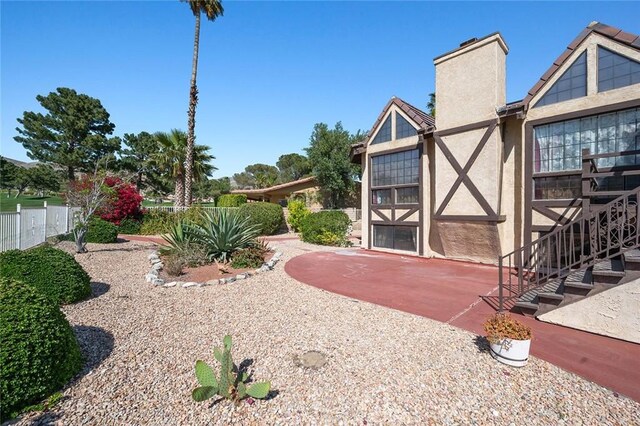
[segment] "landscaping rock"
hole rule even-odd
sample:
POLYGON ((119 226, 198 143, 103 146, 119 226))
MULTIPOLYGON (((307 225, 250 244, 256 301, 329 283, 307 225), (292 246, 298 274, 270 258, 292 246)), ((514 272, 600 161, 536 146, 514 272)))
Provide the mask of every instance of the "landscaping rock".
POLYGON ((234 277, 229 277, 225 279, 226 284, 227 283, 231 283, 236 281, 236 278, 234 277))
POLYGON ((152 265, 155 264, 163 262, 160 260, 162 259, 156 258, 154 259, 152 259, 151 262, 152 265))
POLYGON ((248 277, 247 276, 247 275, 242 273, 241 274, 237 274, 235 278, 238 280, 242 280, 248 277))
POLYGON ((165 281, 163 279, 157 278, 152 281, 152 284, 157 285, 161 285, 165 284, 165 281))
POLYGON ((157 263, 152 265, 152 269, 157 270, 162 270, 164 265, 160 262, 161 263, 157 263))
POLYGON ((159 259, 158 253, 154 252, 148 255, 148 259, 151 261, 155 259, 159 259))
POLYGON ((196 282, 187 282, 181 285, 183 286, 181 287, 186 288, 193 287, 198 285, 198 283, 196 282))
POLYGON ((218 280, 218 284, 221 285, 222 285, 226 284, 226 279, 224 278, 222 278, 218 280))
POLYGON ((204 284, 209 285, 218 285, 220 280, 216 279, 211 279, 213 280, 209 280, 204 284))
POLYGON ((150 274, 150 273, 145 275, 145 281, 147 282, 151 282, 158 277, 156 276, 158 275, 150 274))
POLYGON ((179 284, 178 283, 174 281, 174 282, 167 283, 162 286, 164 287, 174 287, 179 284))

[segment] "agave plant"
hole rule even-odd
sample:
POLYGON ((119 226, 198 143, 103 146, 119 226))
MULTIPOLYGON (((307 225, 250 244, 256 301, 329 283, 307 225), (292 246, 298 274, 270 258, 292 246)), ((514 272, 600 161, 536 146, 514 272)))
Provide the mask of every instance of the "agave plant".
POLYGON ((221 364, 220 369, 220 375, 217 376, 211 367, 205 362, 200 360, 196 361, 195 372, 198 381, 201 386, 192 391, 192 396, 195 401, 202 402, 217 395, 230 400, 237 404, 243 399, 249 396, 259 399, 265 398, 268 394, 271 386, 270 382, 260 382, 247 385, 249 377, 247 373, 239 369, 233 362, 231 354, 232 340, 231 335, 226 335, 223 340, 223 348, 214 348, 214 357, 221 364))
POLYGON ((172 226, 168 233, 162 236, 168 244, 160 250, 165 253, 180 253, 187 249, 192 239, 190 230, 191 226, 184 221, 180 221, 172 226))
POLYGON ((226 263, 230 260, 232 254, 236 251, 252 245, 259 234, 259 227, 250 225, 248 218, 238 214, 232 209, 221 208, 205 213, 205 225, 194 224, 187 227, 187 237, 206 248, 209 259, 226 263))

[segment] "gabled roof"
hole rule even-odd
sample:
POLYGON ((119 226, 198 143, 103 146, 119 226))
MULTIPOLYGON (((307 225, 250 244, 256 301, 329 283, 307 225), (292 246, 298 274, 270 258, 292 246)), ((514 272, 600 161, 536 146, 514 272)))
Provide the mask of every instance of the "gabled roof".
POLYGON ((548 70, 544 73, 540 79, 531 89, 523 100, 524 105, 528 105, 532 98, 539 93, 546 84, 553 76, 556 72, 568 59, 571 55, 586 38, 593 33, 596 33, 640 51, 640 36, 630 33, 625 32, 617 28, 613 27, 597 22, 592 22, 572 41, 561 55, 556 59, 548 70))
POLYGON ((431 116, 423 111, 406 102, 401 99, 394 96, 389 101, 383 109, 371 129, 368 136, 367 143, 374 134, 374 132, 386 115, 391 105, 395 105, 399 108, 416 124, 422 129, 435 125, 435 119, 431 116))

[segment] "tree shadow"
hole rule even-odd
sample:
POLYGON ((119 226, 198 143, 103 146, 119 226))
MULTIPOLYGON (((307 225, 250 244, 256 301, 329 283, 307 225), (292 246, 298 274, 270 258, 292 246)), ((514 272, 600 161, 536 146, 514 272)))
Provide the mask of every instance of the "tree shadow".
POLYGON ((92 282, 90 283, 91 289, 91 294, 90 298, 96 298, 101 296, 109 291, 110 287, 110 285, 106 283, 102 282, 92 282))
MULTIPOLYGON (((29 424, 32 425, 44 426, 55 425, 59 424, 60 420, 62 416, 63 412, 57 411, 44 411, 39 413, 36 417, 29 419, 29 424)), ((55 409, 55 407, 52 408, 55 409)))
POLYGON ((476 335, 473 340, 473 343, 476 345, 478 352, 483 353, 488 353, 489 351, 489 343, 485 336, 476 335))
POLYGON ((96 368, 112 353, 114 346, 114 338, 111 333, 99 327, 79 325, 73 327, 74 332, 78 341, 82 354, 85 360, 85 365, 73 382, 78 380, 96 368))

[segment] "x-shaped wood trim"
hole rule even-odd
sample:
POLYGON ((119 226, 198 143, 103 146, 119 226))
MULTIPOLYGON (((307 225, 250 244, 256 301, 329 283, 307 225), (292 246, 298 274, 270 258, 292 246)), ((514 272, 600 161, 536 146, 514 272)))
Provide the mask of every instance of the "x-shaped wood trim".
POLYGON ((416 206, 416 208, 409 209, 409 210, 396 219, 396 221, 403 221, 410 216, 415 213, 419 210, 416 206))
POLYGON ((376 214, 385 221, 390 222, 391 220, 391 219, 381 212, 380 209, 375 208, 371 208, 371 211, 376 214))
POLYGON ((434 140, 458 175, 458 177, 450 189, 437 211, 435 215, 441 215, 451 199, 462 182, 463 182, 470 192, 478 202, 488 216, 497 216, 497 214, 492 208, 488 202, 468 176, 468 173, 473 164, 480 154, 497 125, 497 120, 489 124, 484 134, 472 154, 463 168, 458 162, 439 135, 434 135, 434 140))
POLYGON ((546 206, 535 205, 531 208, 546 217, 555 221, 559 225, 563 225, 571 221, 579 215, 581 209, 573 207, 574 213, 570 214, 572 207, 566 207, 562 213, 557 213, 556 211, 552 210, 546 206))

